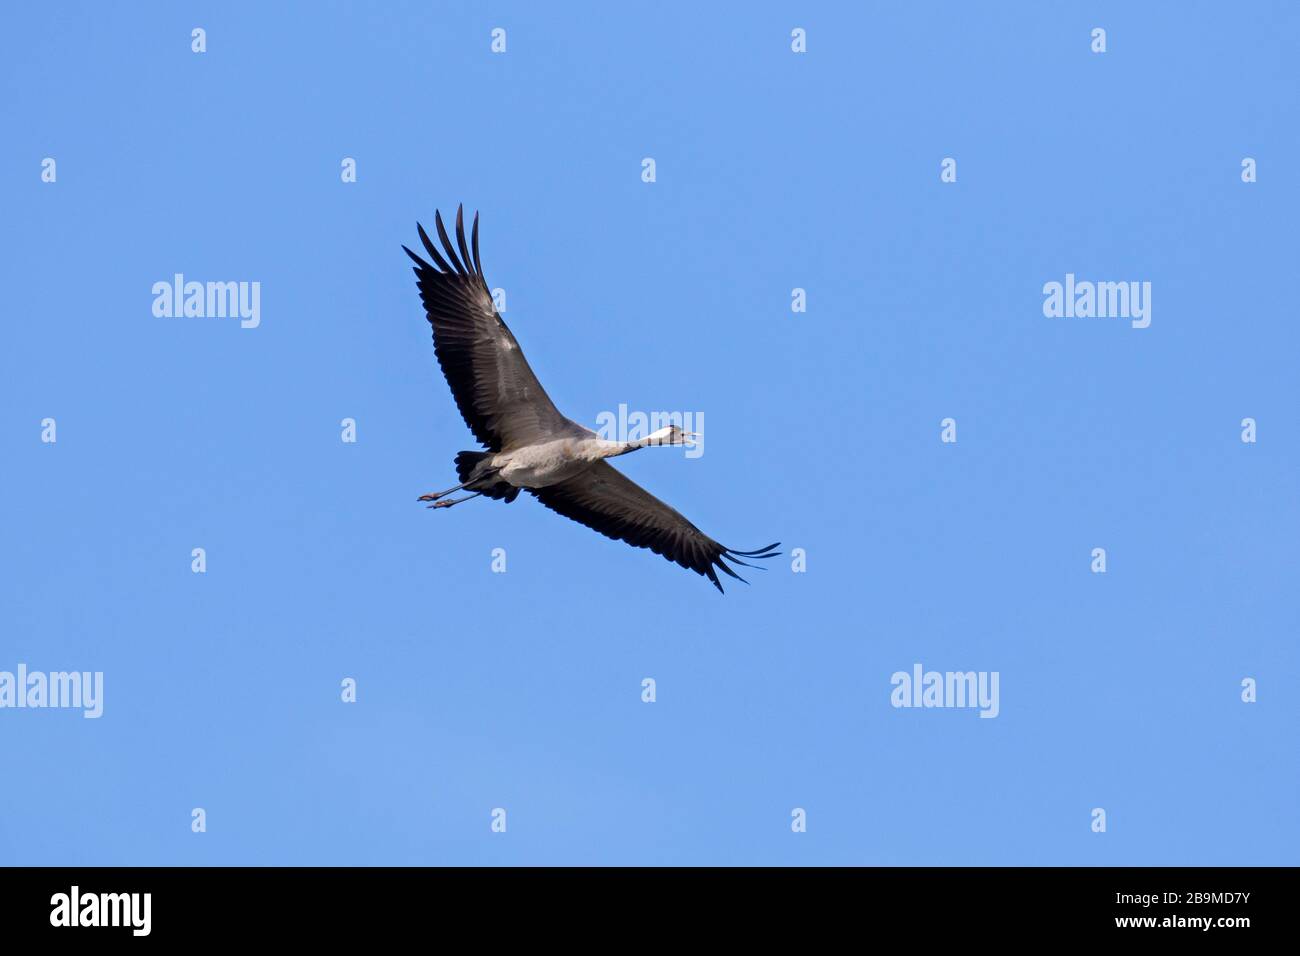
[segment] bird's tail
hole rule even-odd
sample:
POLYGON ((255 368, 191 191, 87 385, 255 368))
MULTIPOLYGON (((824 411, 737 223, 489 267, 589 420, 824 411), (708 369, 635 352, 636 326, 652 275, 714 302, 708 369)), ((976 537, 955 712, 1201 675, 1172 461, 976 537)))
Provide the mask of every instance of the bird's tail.
POLYGON ((462 482, 468 481, 476 466, 491 453, 475 451, 460 451, 455 458, 455 466, 458 480, 462 482))
MULTIPOLYGON (((492 479, 496 472, 489 471, 480 482, 476 481, 470 488, 494 499, 512 502, 519 494, 518 488, 506 482, 492 479)), ((492 452, 470 451, 460 451, 455 458, 455 466, 459 482, 469 482, 480 462, 491 456, 492 452)))

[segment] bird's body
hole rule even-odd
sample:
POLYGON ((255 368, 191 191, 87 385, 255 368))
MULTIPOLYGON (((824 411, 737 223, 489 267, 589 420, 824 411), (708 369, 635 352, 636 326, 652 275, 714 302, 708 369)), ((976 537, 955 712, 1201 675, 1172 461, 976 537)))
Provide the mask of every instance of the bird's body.
POLYGON ((492 456, 491 462, 503 480, 518 488, 542 488, 562 482, 582 471, 601 458, 604 450, 598 447, 600 439, 563 438, 525 446, 513 451, 502 452, 492 456))
POLYGON ((672 424, 634 441, 609 441, 559 413, 536 378, 512 333, 495 311, 479 259, 477 215, 473 223, 472 254, 465 236, 462 211, 457 211, 455 248, 438 214, 435 223, 443 246, 440 252, 420 226, 416 227, 433 265, 403 246, 416 265, 418 285, 433 332, 435 352, 463 418, 487 451, 461 451, 454 460, 460 484, 443 492, 420 497, 434 508, 446 508, 480 495, 511 502, 525 489, 550 509, 611 537, 655 552, 706 577, 722 591, 715 569, 743 581, 726 562, 750 566, 742 559, 775 557, 775 544, 756 551, 733 551, 710 539, 684 517, 614 469, 606 460, 650 446, 687 444, 697 438, 672 424), (471 493, 458 499, 447 497, 461 489, 471 493))
POLYGON ((590 437, 566 437, 526 445, 514 450, 494 454, 489 460, 489 467, 497 471, 501 479, 515 487, 523 489, 543 488, 565 481, 599 461, 635 450, 635 443, 621 443, 601 439, 593 433, 590 437))

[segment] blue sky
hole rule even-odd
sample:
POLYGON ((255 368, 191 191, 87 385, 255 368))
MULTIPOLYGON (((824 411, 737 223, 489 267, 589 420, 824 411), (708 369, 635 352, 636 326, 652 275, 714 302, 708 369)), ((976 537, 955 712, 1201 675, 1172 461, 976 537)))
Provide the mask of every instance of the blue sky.
POLYGON ((1297 344, 1294 301, 1297 121, 1293 4, 946 4, 565 5, 432 3, 367 5, 32 5, 13 13, 0 44, 6 131, 0 162, 8 323, 0 380, 6 546, 0 554, 0 669, 103 671, 105 713, 0 708, 0 864, 1297 864, 1297 344), (722 597, 703 579, 553 515, 527 496, 429 513, 414 498, 453 483, 452 456, 473 444, 438 370, 402 243, 458 202, 480 212, 486 277, 507 292, 507 320, 560 409, 585 424, 616 408, 703 412, 706 454, 646 450, 617 465, 729 546, 804 548, 807 572, 792 573, 789 554, 722 597), (261 322, 153 316, 151 286, 173 277, 261 283, 261 322), (1000 712, 891 707, 892 673, 923 668, 1000 674, 1000 712), (1151 321, 1044 317, 1042 288, 1065 278, 1151 282, 1151 321), (357 160, 357 183, 340 182, 343 157, 357 160), (1090 52, 1092 28, 1107 30, 1107 52, 1090 52), (357 680, 358 702, 340 702, 343 678, 357 680), (1257 160, 1258 182, 1242 183, 1242 158, 1257 160), (192 28, 206 29, 207 53, 191 52, 192 28), (791 52, 793 28, 807 30, 807 53, 791 52))

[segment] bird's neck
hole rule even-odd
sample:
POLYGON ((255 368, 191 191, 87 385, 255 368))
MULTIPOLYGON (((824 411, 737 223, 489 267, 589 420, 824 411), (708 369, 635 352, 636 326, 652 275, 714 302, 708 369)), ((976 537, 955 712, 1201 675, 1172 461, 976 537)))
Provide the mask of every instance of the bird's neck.
POLYGON ((618 441, 600 440, 596 449, 598 458, 606 458, 615 457, 627 454, 648 446, 647 438, 633 441, 618 441))
POLYGON ((634 441, 618 442, 614 441, 606 442, 606 447, 603 457, 616 457, 630 453, 646 447, 642 440, 634 441))
POLYGON ((656 444, 662 444, 669 436, 672 430, 664 428, 636 440, 619 442, 600 439, 598 446, 599 457, 603 458, 620 456, 656 444))

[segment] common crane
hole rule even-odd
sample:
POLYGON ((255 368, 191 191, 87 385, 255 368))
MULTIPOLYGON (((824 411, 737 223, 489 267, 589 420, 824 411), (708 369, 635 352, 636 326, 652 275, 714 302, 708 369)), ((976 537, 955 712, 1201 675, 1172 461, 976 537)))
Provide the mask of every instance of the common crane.
POLYGON ((758 568, 744 560, 776 557, 779 542, 754 551, 738 551, 719 544, 676 511, 612 467, 607 459, 652 446, 689 444, 699 438, 671 424, 633 442, 606 440, 560 413, 537 380, 515 338, 496 311, 480 262, 477 213, 474 219, 469 246, 466 241, 462 205, 456 215, 456 247, 452 244, 438 211, 434 222, 443 247, 441 253, 418 222, 417 231, 432 264, 402 245, 414 264, 420 295, 432 330, 436 356, 464 421, 486 451, 460 451, 454 459, 459 484, 447 490, 419 497, 431 508, 447 508, 482 495, 510 503, 525 489, 548 508, 614 539, 645 548, 702 575, 723 591, 715 568, 744 582, 728 563, 758 568), (472 493, 456 498, 448 497, 461 489, 472 493))

